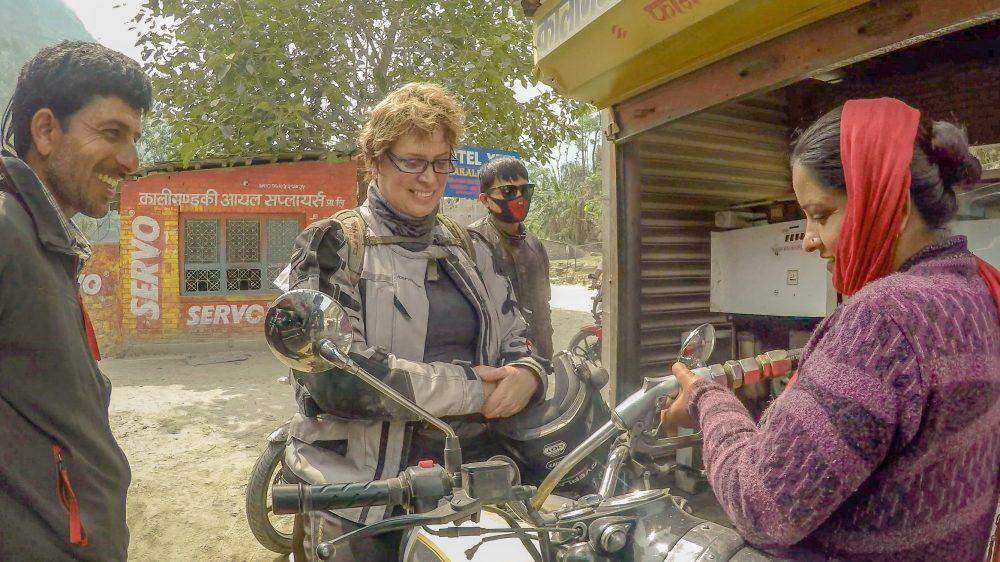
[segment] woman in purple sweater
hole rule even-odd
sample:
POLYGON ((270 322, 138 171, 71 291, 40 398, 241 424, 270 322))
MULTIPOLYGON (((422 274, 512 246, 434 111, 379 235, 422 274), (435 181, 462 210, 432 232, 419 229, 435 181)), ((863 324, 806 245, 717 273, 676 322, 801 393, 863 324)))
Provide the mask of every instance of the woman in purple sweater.
POLYGON ((663 427, 699 424, 704 436, 704 461, 713 491, 738 530, 753 544, 793 559, 983 561, 996 512, 1000 487, 1000 326, 996 293, 1000 293, 1000 276, 970 253, 964 237, 950 235, 945 228, 957 211, 955 188, 977 181, 982 170, 970 153, 963 132, 952 124, 921 119, 918 111, 896 100, 853 100, 816 121, 795 143, 792 158, 794 192, 807 217, 805 248, 828 260, 835 288, 848 299, 815 330, 805 349, 796 381, 776 400, 757 426, 735 396, 713 381, 696 380, 682 364, 673 366, 684 391, 663 414, 663 427))

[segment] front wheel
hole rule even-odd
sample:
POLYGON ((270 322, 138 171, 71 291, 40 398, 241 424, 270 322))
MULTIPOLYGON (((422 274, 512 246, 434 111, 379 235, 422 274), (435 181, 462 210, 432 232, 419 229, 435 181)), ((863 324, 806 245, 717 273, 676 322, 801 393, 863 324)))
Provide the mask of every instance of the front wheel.
POLYGON ((595 333, 585 330, 580 330, 570 341, 567 349, 570 354, 583 360, 591 363, 599 367, 602 366, 601 359, 601 340, 595 333))
POLYGON ((254 536, 263 547, 279 554, 288 554, 292 552, 292 535, 294 516, 274 515, 271 503, 271 490, 274 484, 283 484, 282 475, 282 460, 285 450, 285 442, 269 442, 253 467, 246 489, 246 512, 249 526, 254 536))

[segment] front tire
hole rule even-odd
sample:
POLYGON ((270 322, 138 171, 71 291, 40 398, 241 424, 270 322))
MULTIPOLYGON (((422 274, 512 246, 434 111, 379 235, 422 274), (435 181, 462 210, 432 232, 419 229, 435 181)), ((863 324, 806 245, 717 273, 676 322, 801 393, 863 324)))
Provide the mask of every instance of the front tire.
POLYGON ((602 366, 601 357, 601 341, 599 337, 592 332, 584 330, 580 330, 569 342, 567 350, 570 354, 580 359, 591 363, 599 367, 602 366))
POLYGON ((270 442, 255 463, 246 487, 246 512, 249 526, 257 541, 265 548, 279 554, 288 554, 292 552, 293 515, 283 516, 273 514, 271 503, 271 489, 274 484, 285 483, 282 479, 282 460, 285 450, 285 442, 270 442))

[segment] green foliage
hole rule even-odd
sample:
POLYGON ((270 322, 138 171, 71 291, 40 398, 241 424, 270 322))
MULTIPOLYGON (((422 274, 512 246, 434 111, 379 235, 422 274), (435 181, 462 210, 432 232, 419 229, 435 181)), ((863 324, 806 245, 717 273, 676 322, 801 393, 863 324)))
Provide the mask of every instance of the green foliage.
POLYGON ((159 116, 171 132, 168 153, 183 160, 223 155, 332 148, 351 151, 367 110, 394 88, 411 81, 434 81, 454 91, 468 113, 466 143, 514 149, 530 159, 544 154, 564 138, 573 136, 572 124, 581 107, 547 92, 519 104, 511 87, 534 88, 530 25, 507 0, 147 0, 135 19, 139 29, 146 29, 140 43, 163 109, 159 116))
POLYGON ((546 165, 530 167, 529 172, 533 182, 537 185, 530 212, 526 222, 529 229, 540 237, 569 244, 580 245, 600 242, 603 206, 602 199, 603 181, 600 155, 601 137, 599 113, 582 114, 575 123, 578 134, 574 139, 559 144, 546 165))
POLYGON ((144 165, 165 162, 172 160, 170 151, 171 137, 171 127, 162 117, 162 104, 155 103, 151 112, 144 117, 142 135, 137 145, 140 164, 144 165))
POLYGON ((531 170, 533 180, 537 185, 530 212, 526 222, 528 229, 540 237, 574 245, 583 245, 600 241, 602 206, 601 202, 602 182, 601 170, 587 172, 577 161, 564 164, 558 176, 550 166, 531 170))

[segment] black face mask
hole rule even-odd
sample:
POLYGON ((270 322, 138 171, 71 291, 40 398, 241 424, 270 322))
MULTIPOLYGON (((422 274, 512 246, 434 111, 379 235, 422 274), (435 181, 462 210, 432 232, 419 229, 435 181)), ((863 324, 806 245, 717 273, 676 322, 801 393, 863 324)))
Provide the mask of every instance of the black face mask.
POLYGON ((530 208, 530 199, 523 196, 519 196, 511 200, 490 198, 502 211, 498 213, 491 211, 491 213, 497 220, 507 223, 521 223, 526 217, 530 208))

